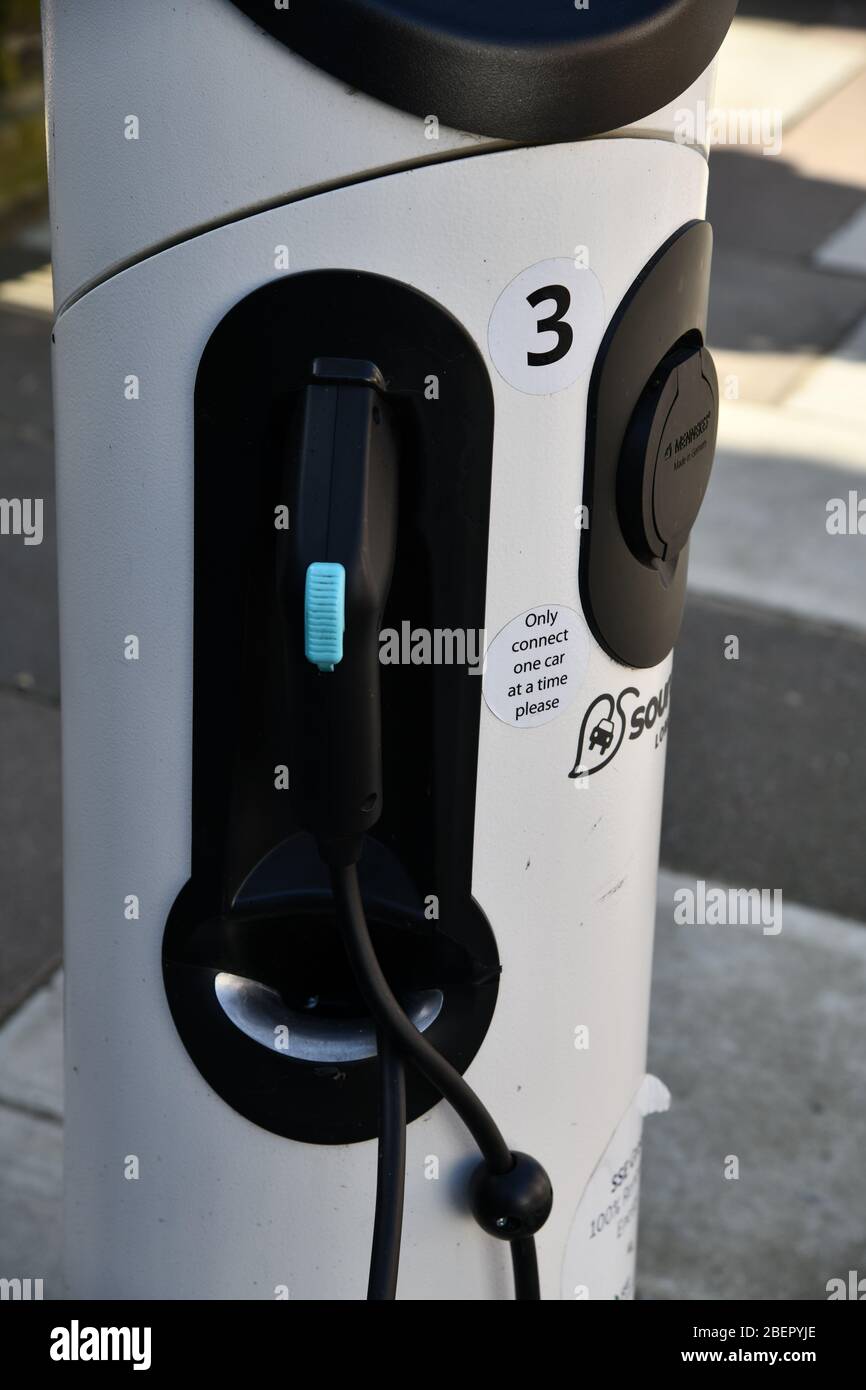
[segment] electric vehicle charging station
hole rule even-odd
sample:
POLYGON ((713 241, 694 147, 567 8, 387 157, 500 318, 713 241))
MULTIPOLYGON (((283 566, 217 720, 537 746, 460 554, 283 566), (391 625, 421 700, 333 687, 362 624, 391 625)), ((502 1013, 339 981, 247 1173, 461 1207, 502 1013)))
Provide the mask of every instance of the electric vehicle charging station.
MULTIPOLYGON (((705 340, 712 235, 705 218, 708 168, 697 132, 735 0, 623 0, 617 5, 477 4, 468 18, 453 0, 294 0, 288 9, 249 0, 44 0, 55 291, 55 349, 64 749, 67 1273, 72 1297, 140 1299, 363 1298, 375 1214, 381 1034, 357 990, 337 931, 330 868, 357 839, 360 892, 377 957, 411 1023, 484 1102, 514 1152, 531 1152, 549 1177, 553 1205, 535 1230, 541 1298, 633 1297, 642 1116, 665 1101, 645 1069, 655 895, 672 659, 685 598, 689 535, 710 478, 719 392, 705 340)), ((480 1230, 476 1145, 461 1120, 410 1060, 406 1068, 407 1150, 399 1298, 511 1299, 508 1246, 480 1230)))

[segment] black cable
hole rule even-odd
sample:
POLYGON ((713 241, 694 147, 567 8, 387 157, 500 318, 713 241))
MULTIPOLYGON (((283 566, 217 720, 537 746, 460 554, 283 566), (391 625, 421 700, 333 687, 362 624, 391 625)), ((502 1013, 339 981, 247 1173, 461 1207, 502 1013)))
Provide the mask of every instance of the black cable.
MULTIPOLYGON (((337 918, 343 942, 357 985, 377 1025, 381 1037, 388 1035, 458 1114, 474 1138, 491 1174, 500 1175, 514 1171, 515 1158, 489 1113, 458 1071, 433 1047, 407 1016, 393 993, 381 968, 369 932, 355 865, 331 867, 332 884, 337 906, 337 918)), ((531 1235, 511 1241, 516 1300, 534 1300, 540 1297, 535 1241, 531 1235)), ((385 1240, 383 1232, 379 1238, 384 1246, 385 1240)))
POLYGON ((378 1033, 379 1103, 379 1135, 377 1165, 377 1184, 373 1236, 367 1297, 368 1301, 394 1300, 396 1296, 402 1230, 406 1157, 406 1094, 404 1065, 388 1030, 380 1029, 378 1033))
POLYGON ((535 1242, 532 1237, 524 1237, 511 1241, 511 1248, 515 1293, 515 1299, 519 1301, 540 1301, 540 1285, 535 1242))
POLYGON ((379 1028, 390 1031, 417 1068, 455 1110, 469 1130, 492 1171, 503 1174, 512 1168, 514 1160, 505 1140, 489 1113, 461 1075, 428 1041, 407 1016, 391 990, 379 963, 369 933, 355 866, 332 868, 332 882, 338 906, 338 919, 344 944, 356 981, 364 999, 379 1028))

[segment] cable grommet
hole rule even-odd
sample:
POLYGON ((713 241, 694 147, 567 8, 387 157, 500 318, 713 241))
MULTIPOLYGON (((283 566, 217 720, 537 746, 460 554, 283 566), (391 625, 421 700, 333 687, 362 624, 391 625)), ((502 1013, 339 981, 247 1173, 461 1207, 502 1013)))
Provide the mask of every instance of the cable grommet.
POLYGON ((514 1165, 504 1173, 493 1172, 485 1161, 478 1165, 470 1179, 469 1196, 473 1216, 485 1232, 499 1239, 511 1241, 534 1235, 544 1225, 552 1209, 553 1189, 548 1175, 540 1163, 528 1154, 513 1152, 514 1165))

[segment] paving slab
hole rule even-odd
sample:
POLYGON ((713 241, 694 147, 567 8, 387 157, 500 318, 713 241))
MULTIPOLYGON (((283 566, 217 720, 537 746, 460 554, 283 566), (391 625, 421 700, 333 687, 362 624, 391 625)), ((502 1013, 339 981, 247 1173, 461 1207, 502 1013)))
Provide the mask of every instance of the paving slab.
POLYGON ((0 860, 0 1020, 34 991, 58 966, 61 948, 61 837, 59 773, 60 747, 60 711, 31 695, 0 690, 0 843, 4 847, 0 860))
POLYGON ((43 534, 42 544, 26 544, 23 535, 0 535, 0 674, 0 686, 23 684, 55 699, 59 690, 55 492, 50 374, 50 320, 26 311, 0 307, 0 493, 4 498, 40 500, 42 504, 43 534))
POLYGON ((866 856, 863 851, 863 827, 866 822, 866 742, 863 738, 863 692, 866 687, 866 635, 827 627, 760 608, 709 599, 691 592, 682 635, 675 657, 661 854, 666 866, 751 887, 783 890, 786 898, 859 920, 866 903, 866 856), (738 660, 725 659, 731 636, 739 642, 738 660))
POLYGON ((713 346, 713 354, 723 395, 728 390, 738 402, 770 406, 781 405, 824 359, 818 353, 740 351, 713 346))
POLYGON ((734 250, 760 252, 781 258, 808 259, 857 213, 863 203, 863 188, 806 176, 783 157, 748 158, 740 151, 717 149, 711 153, 708 216, 714 230, 716 247, 723 251, 734 250))
POLYGON ((49 505, 50 497, 44 494, 44 513, 45 538, 41 547, 24 547, 20 540, 10 544, 5 536, 0 543, 0 587, 4 600, 0 613, 0 685, 38 691, 48 698, 57 700, 59 687, 58 625, 56 589, 56 554, 53 544, 53 505, 49 505))
POLYGON ((836 422, 844 422, 860 433, 866 446, 866 320, 863 320, 833 353, 820 359, 785 400, 786 409, 799 417, 805 414, 836 422))
POLYGON ((40 254, 43 261, 47 261, 50 257, 51 245, 51 232, 50 221, 47 215, 27 223, 16 237, 16 246, 40 254))
POLYGON ((866 188, 866 161, 864 157, 863 133, 866 116, 866 74, 861 74, 819 105, 793 131, 789 131, 784 140, 784 157, 804 175, 848 186, 866 188))
POLYGON ((850 534, 838 535, 828 532, 828 504, 842 502, 848 515, 850 492, 866 501, 866 476, 816 463, 720 449, 703 509, 692 536, 689 576, 691 593, 713 595, 747 605, 756 604, 819 623, 866 631, 866 535, 850 534))
POLYGON ((824 241, 817 248, 815 258, 819 267, 831 270, 866 275, 866 202, 861 202, 853 214, 824 241))
POLYGON ((2 230, 0 230, 0 282, 8 282, 37 270, 45 264, 46 260, 45 250, 38 246, 32 246, 18 239, 9 242, 2 240, 2 230))
POLYGON ((709 340, 712 347, 754 352, 817 354, 832 350, 866 313, 866 279, 855 275, 828 275, 815 268, 775 257, 722 249, 714 257, 709 323, 709 340))
POLYGON ((721 51, 715 105, 733 110, 764 109, 781 112, 785 130, 790 132, 803 118, 866 68, 866 34, 855 30, 843 31, 827 27, 807 27, 796 23, 741 17, 735 21, 721 51))
POLYGON ((17 1107, 46 1118, 62 1119, 63 1109, 62 1038, 62 976, 59 971, 46 985, 40 988, 0 1027, 0 1105, 17 1107))
POLYGON ((740 0, 738 12, 742 17, 780 19, 784 21, 810 26, 846 28, 866 28, 866 11, 861 0, 823 0, 819 6, 814 0, 740 0))
POLYGON ((672 1090, 671 1112, 646 1121, 644 1139, 638 1296, 650 1300, 825 1301, 828 1280, 866 1269, 866 1167, 862 1158, 866 1137, 863 1098, 866 1093, 866 933, 862 926, 785 902, 782 933, 772 938, 747 926, 676 926, 673 917, 674 892, 696 884, 681 874, 661 874, 650 1042, 650 1068, 672 1090), (738 1160, 739 1178, 725 1178, 731 1159, 738 1160))
POLYGON ((59 972, 46 986, 39 990, 0 1027, 0 1278, 42 1279, 44 1298, 60 1296, 61 1127, 63 1108, 62 1081, 62 980, 59 972))
MULTIPOLYGON (((789 412, 785 409, 744 400, 733 402, 726 400, 720 413, 719 447, 722 452, 729 451, 758 458, 783 459, 858 473, 866 472, 866 441, 862 432, 848 422, 812 414, 789 412)), ((724 359, 727 355, 723 352, 718 355, 724 359)))
POLYGON ((62 1129, 59 1123, 0 1105, 0 1278, 41 1280, 44 1299, 62 1298, 62 1129))
MULTIPOLYGON (((30 425, 34 431, 39 431, 50 443, 52 425, 51 414, 52 406, 50 364, 50 346, 51 326, 48 318, 24 312, 12 305, 0 306, 0 418, 17 426, 30 425)), ((3 282, 0 288, 7 288, 20 282, 14 280, 3 282)), ((4 456, 4 479, 7 464, 4 456)))
POLYGON ((25 272, 0 282, 0 305, 9 306, 31 313, 50 322, 53 315, 53 289, 51 267, 46 264, 41 264, 25 272))

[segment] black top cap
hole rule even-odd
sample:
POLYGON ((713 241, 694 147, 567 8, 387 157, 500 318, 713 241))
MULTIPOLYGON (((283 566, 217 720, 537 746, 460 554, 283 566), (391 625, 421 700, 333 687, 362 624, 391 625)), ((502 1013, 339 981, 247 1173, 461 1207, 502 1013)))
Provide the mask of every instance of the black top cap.
POLYGON ((725 37, 737 7, 737 0, 590 0, 586 9, 571 0, 290 0, 289 8, 276 8, 273 0, 232 0, 240 9, 269 33, 324 70, 384 102, 422 117, 434 114, 442 124, 474 133, 521 142, 570 141, 604 133, 645 117, 682 94, 710 63, 725 37))

